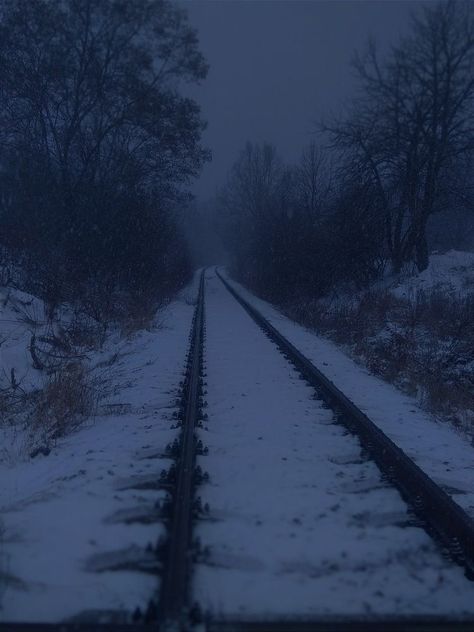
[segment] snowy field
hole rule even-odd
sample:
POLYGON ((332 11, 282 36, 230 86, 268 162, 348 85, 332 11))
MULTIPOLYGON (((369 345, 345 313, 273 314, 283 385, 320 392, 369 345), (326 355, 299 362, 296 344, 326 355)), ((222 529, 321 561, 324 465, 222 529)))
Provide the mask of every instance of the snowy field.
POLYGON ((448 295, 465 296, 474 292, 474 252, 451 250, 445 253, 430 255, 429 265, 426 270, 420 273, 407 275, 394 283, 389 283, 394 294, 401 297, 412 298, 419 291, 426 291, 435 290, 440 291, 448 295))

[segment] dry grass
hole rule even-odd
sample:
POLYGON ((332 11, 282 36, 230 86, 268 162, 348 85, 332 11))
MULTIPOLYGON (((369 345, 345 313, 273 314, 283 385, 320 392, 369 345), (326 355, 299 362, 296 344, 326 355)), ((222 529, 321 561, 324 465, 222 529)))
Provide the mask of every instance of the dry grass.
POLYGON ((61 365, 59 369, 45 376, 43 386, 27 393, 18 387, 6 386, 0 390, 0 426, 8 439, 0 448, 0 457, 5 460, 22 458, 27 455, 48 454, 56 440, 76 430, 80 425, 94 417, 97 413, 99 402, 105 395, 107 380, 105 375, 88 369, 81 362, 69 362, 61 365))
POLYGON ((69 362, 48 377, 44 388, 34 394, 34 403, 30 417, 32 428, 41 431, 47 440, 59 438, 74 430, 87 419, 95 415, 100 397, 100 386, 83 364, 76 362, 69 362))
POLYGON ((126 311, 118 323, 120 327, 120 332, 122 336, 128 338, 132 336, 136 333, 143 330, 150 330, 159 327, 160 325, 157 319, 158 312, 169 302, 165 299, 158 300, 154 297, 140 297, 140 299, 129 303, 126 311))
POLYGON ((290 317, 345 346, 353 357, 367 366, 371 372, 394 384, 411 395, 416 396, 423 408, 447 420, 474 436, 474 296, 461 297, 435 291, 420 292, 409 299, 398 298, 386 290, 372 290, 351 299, 330 302, 326 300, 302 302, 285 310, 290 317))

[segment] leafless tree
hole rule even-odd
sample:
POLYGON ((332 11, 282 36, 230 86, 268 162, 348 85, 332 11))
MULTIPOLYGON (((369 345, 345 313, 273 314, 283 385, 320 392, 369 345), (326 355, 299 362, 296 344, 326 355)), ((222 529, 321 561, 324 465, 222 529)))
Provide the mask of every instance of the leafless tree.
POLYGON ((318 147, 314 141, 303 149, 300 161, 295 170, 296 188, 300 206, 302 211, 313 221, 317 221, 321 219, 322 210, 327 203, 331 185, 330 171, 327 159, 324 153, 318 147))
POLYGON ((199 82, 205 77, 208 67, 198 48, 197 35, 188 23, 185 11, 166 0, 3 0, 0 4, 0 173, 4 192, 0 204, 3 243, 19 251, 19 259, 30 261, 31 277, 39 278, 47 300, 59 300, 71 284, 70 295, 76 296, 80 287, 132 289, 160 276, 163 282, 172 277, 171 251, 180 256, 172 210, 181 198, 183 187, 197 173, 208 155, 199 142, 203 126, 198 105, 179 90, 183 82, 199 82))
POLYGON ((337 147, 342 150, 354 178, 360 181, 370 180, 377 188, 385 219, 386 246, 395 271, 400 269, 404 261, 414 259, 421 271, 428 265, 427 222, 432 214, 447 209, 452 200, 448 194, 453 173, 474 149, 474 14, 470 2, 452 0, 425 7, 413 20, 411 34, 392 50, 386 59, 381 62, 374 43, 370 43, 365 55, 356 57, 354 64, 361 81, 361 92, 348 118, 327 126, 337 147))

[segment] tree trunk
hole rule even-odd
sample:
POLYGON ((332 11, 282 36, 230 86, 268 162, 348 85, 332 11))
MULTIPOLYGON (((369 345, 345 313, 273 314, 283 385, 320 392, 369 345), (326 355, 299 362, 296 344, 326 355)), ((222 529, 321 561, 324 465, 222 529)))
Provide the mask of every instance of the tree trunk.
POLYGON ((426 270, 429 264, 428 246, 425 227, 424 226, 418 231, 417 239, 415 245, 415 252, 416 264, 419 272, 426 270))

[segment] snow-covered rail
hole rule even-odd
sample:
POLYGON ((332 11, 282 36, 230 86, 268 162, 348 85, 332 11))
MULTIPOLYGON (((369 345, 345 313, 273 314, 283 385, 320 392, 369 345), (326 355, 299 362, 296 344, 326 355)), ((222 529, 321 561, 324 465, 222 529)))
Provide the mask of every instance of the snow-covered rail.
POLYGON ((426 531, 439 543, 445 553, 455 562, 463 567, 468 578, 474 580, 474 522, 460 506, 428 476, 320 371, 259 312, 255 307, 245 300, 227 280, 216 270, 217 275, 228 290, 307 382, 316 389, 317 394, 334 412, 336 420, 358 437, 363 447, 383 473, 387 481, 397 488, 426 531))
POLYGON ((174 446, 176 460, 168 474, 172 487, 170 502, 170 513, 169 534, 163 548, 163 558, 164 564, 159 602, 158 621, 179 625, 184 625, 189 614, 189 604, 190 594, 189 585, 192 557, 192 519, 197 509, 194 489, 202 474, 196 467, 196 454, 198 446, 195 431, 202 410, 202 376, 204 325, 204 270, 200 279, 199 290, 190 339, 190 346, 180 400, 180 410, 177 416, 182 429, 179 439, 174 446))
POLYGON ((177 402, 178 409, 174 414, 173 426, 181 428, 178 437, 166 450, 166 455, 174 458, 169 470, 163 470, 157 484, 168 491, 168 499, 162 508, 168 527, 166 537, 159 541, 155 553, 159 559, 161 580, 158 599, 151 598, 144 614, 137 608, 134 614, 128 613, 127 618, 133 619, 136 623, 110 623, 104 611, 104 623, 97 622, 77 623, 3 623, 0 606, 0 632, 50 631, 55 632, 115 632, 126 631, 131 632, 146 629, 172 630, 178 632, 189 629, 190 621, 196 620, 197 611, 190 606, 191 598, 190 581, 195 545, 192 539, 192 529, 193 521, 202 509, 195 494, 196 487, 204 475, 196 463, 196 456, 204 451, 195 434, 202 415, 203 401, 203 344, 205 332, 204 313, 204 271, 201 272, 198 295, 189 338, 189 346, 181 388, 177 402))

